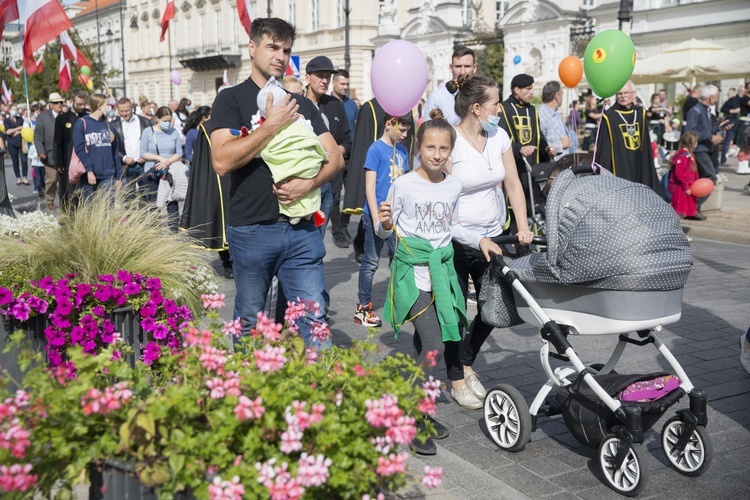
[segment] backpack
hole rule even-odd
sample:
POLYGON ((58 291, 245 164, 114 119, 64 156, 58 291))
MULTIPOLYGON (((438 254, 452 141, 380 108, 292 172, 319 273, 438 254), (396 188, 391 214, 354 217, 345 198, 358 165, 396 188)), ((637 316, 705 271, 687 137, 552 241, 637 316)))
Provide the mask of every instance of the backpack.
POLYGON ((664 199, 667 203, 671 203, 671 192, 669 191, 669 187, 670 177, 677 159, 684 156, 690 156, 690 153, 683 151, 679 151, 670 158, 669 163, 669 170, 664 174, 660 180, 660 184, 662 189, 664 199))

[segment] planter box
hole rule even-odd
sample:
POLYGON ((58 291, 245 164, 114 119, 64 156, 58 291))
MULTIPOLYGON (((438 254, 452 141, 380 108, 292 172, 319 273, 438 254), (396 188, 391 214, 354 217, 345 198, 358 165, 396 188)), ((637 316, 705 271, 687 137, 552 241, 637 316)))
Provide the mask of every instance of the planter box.
MULTIPOLYGON (((127 463, 115 460, 108 460, 101 471, 96 467, 92 467, 90 473, 91 483, 89 493, 89 500, 154 500, 158 499, 158 494, 153 488, 149 488, 141 484, 137 477, 133 474, 132 467, 127 463)), ((194 500, 194 496, 189 493, 175 495, 175 500, 194 500)))
MULTIPOLYGON (((32 349, 37 352, 45 353, 46 339, 44 331, 49 324, 45 315, 40 315, 23 322, 18 322, 14 320, 4 320, 0 317, 0 367, 8 371, 13 380, 21 381, 23 375, 18 364, 18 349, 14 348, 7 353, 3 352, 9 341, 10 334, 15 331, 20 330, 25 332, 32 349)), ((133 346, 134 353, 126 358, 132 367, 140 357, 142 353, 141 347, 143 339, 143 332, 132 308, 127 307, 114 310, 110 317, 115 325, 116 331, 120 332, 124 340, 128 345, 133 346)))

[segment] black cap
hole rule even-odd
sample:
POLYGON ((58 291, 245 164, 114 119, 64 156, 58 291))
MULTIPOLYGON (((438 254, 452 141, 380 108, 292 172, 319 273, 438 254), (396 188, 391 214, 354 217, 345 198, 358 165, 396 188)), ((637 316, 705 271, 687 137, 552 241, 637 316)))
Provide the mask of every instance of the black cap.
POLYGON ((305 69, 306 73, 312 73, 318 71, 329 71, 334 74, 336 71, 331 61, 328 57, 324 56, 317 56, 308 62, 305 69))
POLYGON ((523 88, 533 85, 534 81, 533 77, 527 74, 521 74, 514 76, 511 82, 510 88, 512 89, 516 87, 523 88))

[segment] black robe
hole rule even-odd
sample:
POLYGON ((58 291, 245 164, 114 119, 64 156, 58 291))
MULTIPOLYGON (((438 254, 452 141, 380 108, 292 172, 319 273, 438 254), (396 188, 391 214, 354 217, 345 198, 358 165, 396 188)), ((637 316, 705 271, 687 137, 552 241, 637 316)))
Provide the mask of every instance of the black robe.
POLYGON ((551 161, 546 151, 548 144, 540 128, 538 115, 534 106, 530 104, 523 104, 511 95, 507 100, 502 102, 502 116, 499 124, 508 134, 510 138, 518 175, 524 191, 529 214, 531 214, 531 196, 532 192, 536 212, 543 210, 543 200, 544 196, 538 184, 534 182, 529 183, 527 170, 520 151, 523 146, 536 146, 536 151, 525 159, 532 165, 551 161))
MULTIPOLYGON (((5 215, 14 218, 16 217, 10 201, 10 198, 7 186, 5 172, 5 168, 0 168, 0 214, 5 215)), ((0 165, 4 160, 4 155, 0 155, 0 165)))
MULTIPOLYGON (((357 118, 350 158, 347 167, 343 208, 342 213, 357 214, 362 212, 365 201, 365 179, 364 166, 367 152, 370 146, 382 136, 384 131, 385 112, 375 98, 362 104, 357 118)), ((415 130, 411 127, 406 137, 402 143, 409 153, 410 166, 412 161, 415 130)))
POLYGON ((616 104, 604 112, 600 121, 594 161, 602 167, 610 171, 616 176, 651 187, 657 194, 662 195, 663 193, 655 167, 654 162, 645 110, 637 105, 628 109, 616 104))
POLYGON ((211 155, 210 133, 211 129, 210 120, 199 126, 199 132, 194 145, 194 152, 185 204, 180 221, 180 229, 185 230, 203 246, 210 250, 228 250, 226 234, 230 181, 228 176, 221 177, 214 171, 211 155))

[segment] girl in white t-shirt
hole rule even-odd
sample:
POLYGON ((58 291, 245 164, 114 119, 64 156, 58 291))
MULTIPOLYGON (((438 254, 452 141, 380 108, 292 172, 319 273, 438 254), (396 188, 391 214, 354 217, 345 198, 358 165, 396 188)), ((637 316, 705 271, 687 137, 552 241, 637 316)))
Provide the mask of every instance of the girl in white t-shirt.
MULTIPOLYGON (((384 312, 385 319, 390 322, 397 334, 403 323, 414 322, 415 332, 413 340, 418 363, 424 367, 426 375, 433 374, 433 369, 444 355, 452 391, 467 390, 460 358, 461 326, 467 326, 464 297, 453 266, 452 238, 481 253, 489 260, 489 253, 501 253, 499 246, 476 231, 465 228, 459 224, 458 201, 462 186, 456 179, 443 172, 456 140, 456 132, 442 117, 440 110, 434 110, 430 115, 433 119, 422 124, 416 135, 420 164, 419 168, 396 179, 391 186, 387 199, 379 208, 379 221, 376 226, 377 235, 386 240, 395 229, 398 236, 384 312)), ((410 447, 417 453, 430 455, 436 453, 436 445, 429 439, 424 443, 413 441, 410 447)), ((438 438, 447 437, 447 429, 433 420, 438 438)))
MULTIPOLYGON (((461 75, 446 85, 449 91, 455 92, 455 109, 461 120, 456 127, 457 139, 451 158, 449 173, 461 182, 462 188, 459 200, 460 223, 463 228, 489 238, 501 236, 507 217, 505 194, 517 221, 519 243, 530 244, 533 236, 528 227, 525 197, 515 165, 510 140, 506 132, 498 127, 501 109, 497 82, 487 77, 461 75)), ((454 399, 462 406, 473 408, 486 397, 486 391, 472 368, 477 354, 494 327, 481 321, 481 315, 477 313, 463 339, 462 359, 467 390, 453 392, 454 399)), ((465 298, 468 293, 468 277, 472 278, 478 297, 481 287, 481 279, 488 265, 488 261, 483 254, 459 241, 454 241, 454 264, 465 298)))

